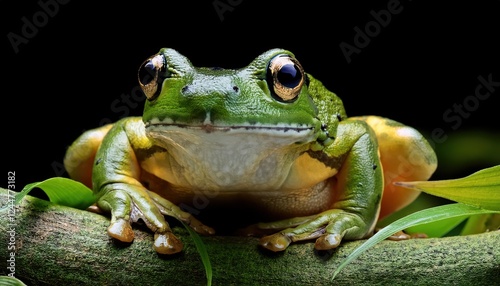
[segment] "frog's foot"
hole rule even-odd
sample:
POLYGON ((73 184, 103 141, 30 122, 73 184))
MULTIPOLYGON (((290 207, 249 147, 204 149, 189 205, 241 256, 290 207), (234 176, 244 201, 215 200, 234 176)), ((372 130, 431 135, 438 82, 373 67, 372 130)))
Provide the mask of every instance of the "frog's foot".
POLYGON ((277 232, 277 231, 298 226, 309 221, 316 216, 307 216, 305 217, 299 217, 287 219, 279 221, 260 223, 253 224, 241 229, 237 230, 236 235, 243 236, 261 237, 265 235, 269 235, 277 232))
POLYGON ((106 193, 98 200, 97 205, 100 209, 111 213, 111 222, 107 231, 111 237, 121 242, 130 243, 134 240, 134 233, 131 226, 131 222, 136 222, 140 219, 155 233, 153 246, 156 251, 161 254, 172 254, 180 252, 183 248, 182 242, 173 234, 171 229, 165 219, 164 215, 172 216, 192 227, 196 231, 201 234, 213 234, 215 230, 204 225, 188 213, 184 212, 178 207, 154 193, 148 191, 140 187, 128 185, 125 189, 123 186, 116 188, 106 193))
POLYGON ((101 214, 104 212, 95 204, 92 205, 87 208, 87 211, 92 212, 97 214, 101 214))
POLYGON ((388 237, 389 240, 396 241, 406 240, 410 239, 421 238, 425 238, 429 237, 425 234, 424 233, 420 233, 408 234, 403 231, 399 231, 388 237))
MULTIPOLYGON (((342 239, 352 240, 365 238, 371 234, 371 226, 367 225, 365 221, 359 215, 341 210, 333 209, 320 213, 319 215, 292 219, 293 224, 302 220, 306 221, 294 227, 290 227, 274 234, 262 237, 260 241, 260 245, 267 249, 276 252, 284 250, 293 242, 316 239, 315 245, 315 249, 320 250, 327 250, 335 248, 340 245, 342 239)), ((262 224, 263 228, 268 228, 274 226, 278 228, 287 224, 291 220, 284 220, 274 223, 266 224, 262 224)))

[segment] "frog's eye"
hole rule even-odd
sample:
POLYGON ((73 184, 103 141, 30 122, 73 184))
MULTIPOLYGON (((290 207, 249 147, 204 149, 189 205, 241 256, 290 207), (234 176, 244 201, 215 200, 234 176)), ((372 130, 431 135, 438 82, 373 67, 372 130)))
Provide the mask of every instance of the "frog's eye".
POLYGON ((140 67, 138 73, 138 80, 141 87, 148 100, 151 100, 155 98, 159 95, 162 83, 166 76, 166 63, 165 59, 163 55, 156 55, 147 59, 140 67))
POLYGON ((274 98, 282 102, 291 102, 297 99, 304 82, 304 72, 302 67, 296 59, 286 55, 278 55, 271 60, 268 66, 267 73, 267 80, 268 84, 271 88, 271 92, 274 98))

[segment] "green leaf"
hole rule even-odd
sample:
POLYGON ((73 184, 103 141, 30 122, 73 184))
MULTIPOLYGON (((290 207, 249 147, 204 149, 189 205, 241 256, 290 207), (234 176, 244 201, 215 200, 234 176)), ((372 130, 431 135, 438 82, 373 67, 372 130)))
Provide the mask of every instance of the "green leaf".
POLYGON ((17 193, 15 199, 15 204, 18 204, 29 192, 35 188, 40 188, 46 193, 50 201, 56 204, 67 206, 79 209, 85 209, 95 202, 95 198, 93 194, 93 191, 80 182, 68 178, 60 177, 53 177, 40 182, 37 182, 26 185, 21 192, 17 193))
POLYGON ((437 221, 454 217, 465 217, 475 215, 493 213, 500 213, 500 211, 488 210, 460 203, 452 203, 454 204, 443 205, 419 211, 409 215, 394 222, 382 229, 356 249, 339 265, 333 274, 332 281, 342 269, 353 260, 370 248, 381 241, 386 239, 395 233, 410 227, 437 221))
POLYGON ((500 210, 500 165, 484 169, 463 178, 446 180, 426 181, 402 182, 396 182, 395 184, 406 188, 419 190, 430 194, 466 204, 490 210, 500 210))
POLYGON ((184 223, 185 222, 180 221, 188 231, 194 242, 197 250, 200 256, 205 269, 207 280, 207 286, 211 286, 212 284, 212 269, 208 253, 206 247, 201 238, 192 228, 184 223))
POLYGON ((465 235, 481 233, 492 230, 500 229, 500 214, 483 214, 481 215, 471 216, 461 231, 459 235, 465 235))
POLYGON ((420 233, 425 235, 430 238, 436 238, 443 237, 464 221, 467 220, 468 216, 458 216, 460 217, 455 217, 441 220, 419 225, 414 226, 404 229, 405 233, 410 234, 415 234, 420 233))
POLYGON ((0 276, 0 285, 11 286, 27 286, 22 281, 14 277, 6 276, 0 276))
MULTIPOLYGON (((397 220, 415 212, 437 206, 450 203, 448 200, 422 192, 412 203, 400 210, 384 218, 377 223, 377 228, 382 228, 397 220)), ((467 218, 452 218, 416 226, 405 229, 405 233, 412 234, 424 233, 429 237, 442 237, 448 234, 459 225, 467 218)))
POLYGON ((385 217, 377 222, 377 228, 381 228, 386 226, 395 221, 405 216, 418 211, 429 208, 441 205, 450 203, 448 200, 422 192, 413 202, 401 209, 385 217))

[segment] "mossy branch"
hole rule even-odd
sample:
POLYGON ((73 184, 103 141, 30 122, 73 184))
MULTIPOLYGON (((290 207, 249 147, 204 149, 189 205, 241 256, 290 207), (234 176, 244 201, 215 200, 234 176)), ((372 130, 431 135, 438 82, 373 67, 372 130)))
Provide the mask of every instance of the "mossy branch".
MULTIPOLYGON (((130 245, 117 245, 105 234, 110 219, 105 216, 57 205, 29 196, 19 206, 10 207, 7 190, 0 189, 0 197, 3 204, 9 207, 0 213, 0 248, 4 256, 0 263, 0 275, 7 275, 15 270, 15 276, 29 285, 206 285, 205 271, 192 239, 183 227, 177 227, 173 230, 184 243, 185 247, 182 253, 169 257, 160 257, 152 248, 152 233, 146 229, 135 227, 136 240, 130 245), (9 268, 12 250, 15 245, 14 268, 9 268)), ((478 235, 432 239, 417 239, 397 242, 385 241, 375 246, 346 267, 332 283, 331 276, 335 269, 350 252, 360 245, 361 241, 343 243, 338 249, 328 252, 314 252, 312 243, 293 244, 283 253, 271 253, 258 247, 258 239, 243 237, 202 237, 207 249, 213 269, 213 285, 462 285, 489 285, 500 284, 500 230, 478 235)))

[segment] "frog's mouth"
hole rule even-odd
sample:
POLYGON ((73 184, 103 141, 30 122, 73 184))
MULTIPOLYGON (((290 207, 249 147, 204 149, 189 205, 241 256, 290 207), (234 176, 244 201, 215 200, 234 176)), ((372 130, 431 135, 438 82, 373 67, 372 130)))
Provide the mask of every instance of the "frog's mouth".
POLYGON ((159 131, 162 129, 186 129, 202 131, 206 133, 238 131, 249 132, 266 133, 278 135, 287 133, 291 133, 296 132, 297 136, 298 135, 311 132, 314 130, 314 127, 307 127, 295 125, 278 125, 274 126, 245 124, 239 125, 232 125, 228 126, 208 124, 193 125, 187 124, 153 124, 149 123, 151 124, 146 124, 146 129, 152 131, 156 130, 159 131))
POLYGON ((315 132, 315 127, 313 126, 302 124, 280 124, 272 125, 256 123, 249 123, 230 125, 217 124, 207 121, 197 124, 192 124, 175 122, 170 119, 161 120, 157 119, 154 119, 145 123, 146 131, 155 132, 164 130, 183 129, 195 131, 196 130, 207 133, 220 132, 222 133, 227 132, 247 132, 251 133, 253 132, 261 134, 267 133, 268 135, 292 137, 297 136, 298 138, 303 137, 309 137, 315 132))

